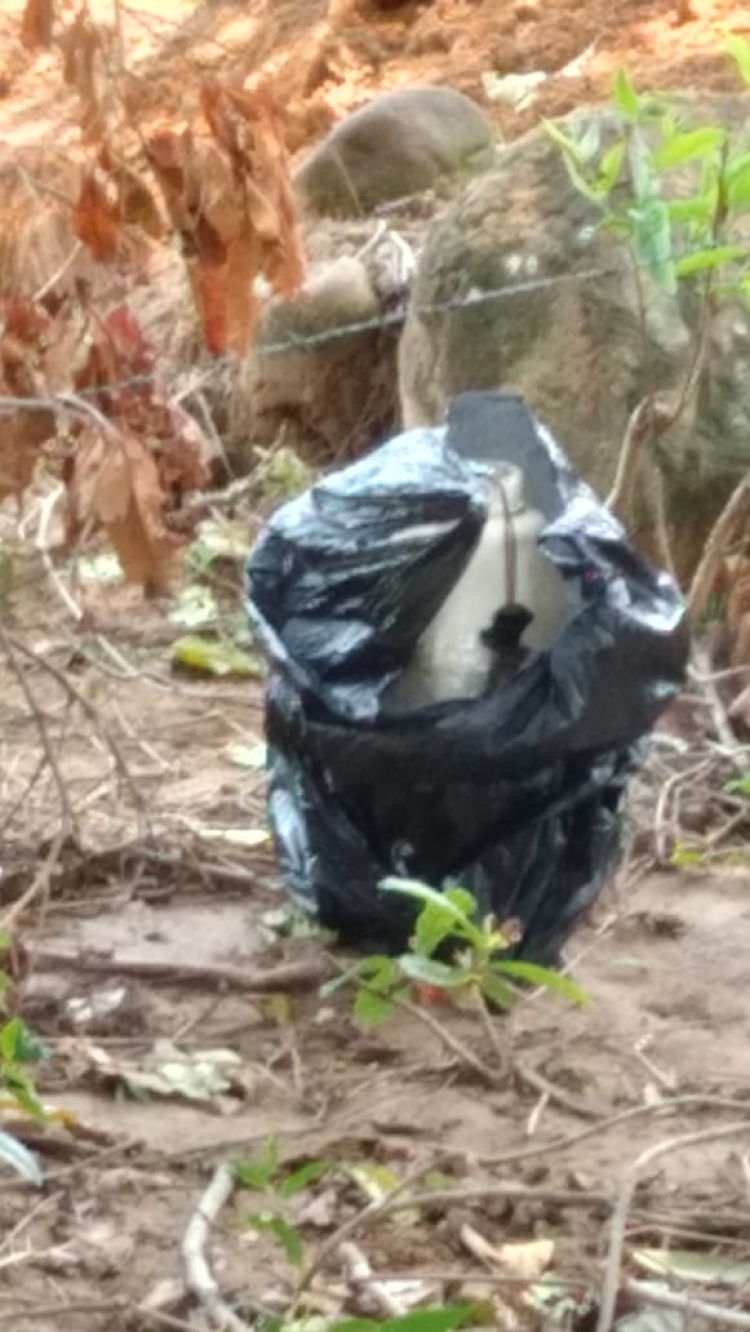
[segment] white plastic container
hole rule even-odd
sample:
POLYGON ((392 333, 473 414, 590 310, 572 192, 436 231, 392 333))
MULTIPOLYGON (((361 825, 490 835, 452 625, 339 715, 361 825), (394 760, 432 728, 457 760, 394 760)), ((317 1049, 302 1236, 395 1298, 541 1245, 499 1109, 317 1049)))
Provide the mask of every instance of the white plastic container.
POLYGON ((409 707, 481 695, 487 688, 494 656, 481 637, 501 607, 513 603, 528 607, 534 618, 522 638, 523 645, 535 652, 550 645, 562 627, 566 610, 564 586, 560 574, 538 549, 537 540, 545 521, 540 513, 525 506, 523 474, 520 469, 504 462, 486 470, 489 511, 480 539, 466 568, 418 642, 412 660, 392 693, 392 702, 409 707))

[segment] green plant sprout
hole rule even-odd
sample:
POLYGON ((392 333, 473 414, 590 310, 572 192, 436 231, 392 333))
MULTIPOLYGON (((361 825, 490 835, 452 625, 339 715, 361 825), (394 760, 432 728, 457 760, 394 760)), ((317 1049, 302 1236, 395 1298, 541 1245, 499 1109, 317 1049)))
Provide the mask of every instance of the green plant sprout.
MULTIPOLYGON (((33 1081, 26 1070, 28 1065, 37 1063, 46 1056, 44 1048, 19 1017, 8 1015, 6 996, 10 986, 10 977, 0 969, 0 1110, 16 1111, 39 1123, 44 1123, 48 1118, 35 1090, 33 1081)), ((39 1186, 43 1181, 42 1171, 36 1158, 14 1134, 0 1130, 0 1164, 7 1165, 29 1182, 39 1186)), ((0 957, 11 950, 11 938, 6 932, 0 930, 0 957)))
POLYGON ((267 1203, 263 1209, 243 1216, 243 1223, 246 1227, 271 1236, 283 1249, 290 1264, 299 1267, 304 1259, 304 1249, 298 1228, 290 1222, 284 1214, 284 1203, 313 1183, 318 1182, 330 1169, 330 1163, 315 1159, 289 1171, 280 1165, 277 1138, 271 1135, 266 1142, 260 1157, 237 1163, 234 1168, 235 1181, 246 1189, 262 1193, 267 1203))
MULTIPOLYGON (((681 279, 706 278, 702 294, 715 293, 714 280, 717 271, 733 268, 732 278, 721 288, 724 295, 750 296, 749 254, 746 244, 732 242, 731 227, 737 217, 750 211, 750 143, 742 136, 735 140, 724 127, 712 125, 686 129, 681 123, 678 109, 667 98, 638 94, 624 68, 614 77, 611 101, 619 123, 609 143, 601 145, 601 127, 592 121, 578 138, 566 134, 550 122, 545 122, 546 131, 561 151, 575 188, 602 210, 601 228, 619 236, 628 245, 639 268, 667 293, 674 294, 681 279), (668 174, 690 162, 699 166, 696 188, 685 198, 665 199, 664 184, 668 174)), ((750 42, 734 36, 726 44, 746 87, 750 87, 750 42)))
MULTIPOLYGON (((686 126, 677 98, 639 94, 625 69, 619 69, 613 81, 611 101, 615 116, 611 129, 592 119, 577 137, 546 121, 546 131, 560 150, 574 187, 600 211, 599 229, 619 237, 631 256, 644 332, 649 296, 643 285, 644 278, 669 296, 681 291, 693 306, 693 343, 681 384, 668 392, 648 392, 631 413, 608 503, 613 512, 626 521, 634 495, 643 451, 648 448, 654 484, 643 488, 642 499, 651 508, 655 534, 666 568, 670 566, 657 443, 667 435, 695 399, 711 341, 710 332, 719 300, 750 299, 750 249, 735 225, 750 209, 750 135, 744 130, 734 135, 721 125, 686 126), (688 166, 690 170, 676 192, 664 189, 672 173, 688 166)), ((691 625, 699 624, 727 541, 733 535, 750 502, 750 486, 742 481, 713 528, 687 594, 687 607, 691 625)), ((725 45, 745 87, 750 89, 750 41, 733 35, 725 45)))
POLYGON ((519 997, 518 985, 529 984, 546 989, 579 1006, 587 1002, 587 994, 567 976, 533 963, 499 956, 511 947, 510 930, 499 927, 491 916, 477 922, 477 902, 472 894, 460 886, 447 886, 443 892, 411 879, 388 877, 379 885, 383 891, 399 893, 421 903, 409 951, 397 957, 378 955, 367 957, 321 989, 326 996, 346 984, 354 985, 353 1017, 362 1027, 373 1028, 390 1019, 399 1008, 406 1008, 426 1024, 476 1073, 487 1074, 486 1066, 440 1021, 412 1002, 421 985, 449 995, 455 1003, 477 1013, 491 1042, 501 1067, 506 1062, 490 1010, 511 1008, 519 997), (442 961, 434 955, 448 945, 453 953, 451 961, 442 961))
MULTIPOLYGON (((285 1206, 292 1198, 336 1168, 334 1164, 323 1160, 311 1160, 289 1169, 280 1164, 277 1138, 270 1135, 258 1156, 235 1164, 234 1177, 237 1184, 246 1189, 264 1194, 264 1209, 242 1216, 242 1224, 273 1239, 282 1249, 291 1267, 300 1274, 305 1256, 300 1230, 285 1216, 285 1206)), ((263 1332, 344 1332, 452 1332, 468 1323, 482 1325, 491 1323, 490 1311, 475 1302, 452 1306, 435 1306, 418 1308, 384 1321, 367 1318, 322 1319, 295 1315, 305 1282, 304 1272, 298 1278, 297 1297, 286 1316, 259 1320, 263 1332)), ((396 1188, 396 1180, 388 1182, 396 1188)))

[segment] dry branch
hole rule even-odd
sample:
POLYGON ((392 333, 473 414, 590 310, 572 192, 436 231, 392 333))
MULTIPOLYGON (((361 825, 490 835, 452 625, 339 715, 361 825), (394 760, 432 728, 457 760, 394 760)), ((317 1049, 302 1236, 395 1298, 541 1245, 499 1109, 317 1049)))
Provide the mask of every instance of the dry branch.
POLYGON ((223 1332, 251 1332, 251 1326, 236 1315, 221 1295, 206 1253, 211 1230, 219 1214, 232 1195, 234 1187, 234 1177, 230 1166, 223 1164, 218 1167, 192 1215, 185 1232, 181 1247, 186 1287, 204 1309, 212 1323, 223 1332))
POLYGON ((179 965, 148 960, 129 960, 93 955, 69 953, 41 947, 30 951, 31 964, 38 969, 70 969, 91 974, 124 975, 172 985, 207 985, 249 993, 262 993, 308 991, 321 985, 335 973, 318 959, 301 962, 283 964, 255 973, 228 966, 207 966, 187 963, 179 965))
POLYGON ((620 1284, 622 1257, 628 1214, 635 1189, 641 1172, 655 1161, 668 1154, 693 1146, 705 1144, 727 1137, 750 1133, 750 1121, 746 1120, 730 1124, 676 1136, 659 1142, 640 1154, 627 1170, 621 1184, 611 1221, 607 1261, 602 1289, 596 1332, 611 1332, 620 1284))

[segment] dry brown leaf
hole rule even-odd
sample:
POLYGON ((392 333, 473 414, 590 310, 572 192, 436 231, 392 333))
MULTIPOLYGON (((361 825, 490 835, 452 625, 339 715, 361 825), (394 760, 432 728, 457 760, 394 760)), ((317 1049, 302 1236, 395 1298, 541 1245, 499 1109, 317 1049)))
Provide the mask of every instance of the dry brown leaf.
POLYGON ((51 44, 53 32, 54 12, 53 0, 27 0, 22 19, 21 32, 21 40, 24 46, 31 49, 41 46, 47 47, 51 44))
POLYGON ((224 263, 211 265, 193 260, 188 262, 188 273, 194 298, 201 322, 206 348, 213 355, 221 355, 228 347, 227 325, 225 267, 224 263))
POLYGON ((200 90, 204 113, 214 136, 229 154, 237 183, 244 193, 244 203, 253 233, 262 243, 261 271, 279 295, 292 296, 298 291, 306 275, 306 262, 298 228, 280 114, 268 90, 262 87, 252 92, 223 88, 214 81, 206 81, 200 90))
POLYGON ((466 1222, 461 1228, 460 1234, 462 1242, 471 1253, 482 1261, 496 1265, 513 1277, 530 1282, 538 1280, 551 1264, 554 1255, 555 1241, 548 1239, 531 1240, 526 1242, 508 1243, 498 1246, 493 1244, 466 1222))
POLYGON ((130 431, 122 430, 106 434, 88 427, 80 437, 66 477, 68 504, 66 529, 68 541, 71 546, 101 528, 105 529, 127 579, 154 590, 166 588, 173 573, 180 542, 166 527, 164 513, 166 497, 161 487, 157 463, 149 447, 130 431))
MULTIPOLYGON (((0 396, 25 398, 30 400, 45 399, 50 393, 50 366, 57 375, 56 363, 64 338, 68 335, 68 358, 72 353, 69 312, 62 307, 55 319, 39 302, 17 297, 4 303, 0 311, 0 396)), ((32 480, 36 465, 47 443, 55 435, 55 415, 42 402, 39 408, 31 406, 8 416, 0 415, 0 500, 13 494, 20 499, 32 480)))
POLYGON ((72 23, 65 30, 60 39, 60 46, 63 56, 63 76, 66 83, 77 90, 82 103, 81 127, 85 137, 94 136, 102 129, 102 114, 100 94, 97 84, 97 58, 102 48, 102 38, 100 30, 91 18, 87 3, 84 3, 72 23))
POLYGON ((54 432, 54 418, 50 412, 21 411, 12 416, 6 417, 0 416, 0 501, 12 495, 21 498, 33 479, 35 469, 44 445, 54 432))
POLYGON ((198 140, 189 128, 155 133, 146 145, 149 159, 163 193, 172 224, 180 234, 192 287, 208 348, 216 355, 229 350, 243 356, 250 347, 259 315, 259 304, 253 280, 261 273, 278 294, 289 296, 298 291, 307 269, 296 223, 287 160, 277 113, 266 92, 249 93, 225 88, 212 79, 201 86, 201 103, 213 140, 198 140))
POLYGON ((53 320, 37 302, 18 297, 5 302, 0 320, 3 331, 0 341, 0 384, 6 393, 14 396, 27 397, 37 396, 44 392, 43 363, 46 342, 53 320))
POLYGON ((88 248, 98 262, 110 262, 116 258, 120 249, 120 222, 117 205, 108 195, 106 184, 98 178, 97 171, 95 167, 84 175, 79 196, 73 211, 72 220, 76 235, 88 248))
POLYGON ((158 239, 163 233, 162 219, 154 196, 148 184, 139 177, 137 173, 119 159, 114 157, 110 148, 106 146, 100 152, 98 163, 99 167, 108 174, 117 195, 117 213, 122 226, 138 226, 147 234, 158 239))

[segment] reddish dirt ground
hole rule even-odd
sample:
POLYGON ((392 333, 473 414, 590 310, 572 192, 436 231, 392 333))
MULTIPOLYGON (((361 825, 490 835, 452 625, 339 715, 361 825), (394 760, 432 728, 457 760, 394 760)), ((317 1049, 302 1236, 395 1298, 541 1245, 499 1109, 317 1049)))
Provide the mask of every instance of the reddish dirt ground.
MULTIPOLYGON (((176 114, 191 107, 198 70, 242 81, 269 80, 287 109, 289 146, 295 151, 319 137, 333 122, 380 91, 422 82, 447 83, 477 98, 510 138, 544 115, 553 115, 606 96, 614 69, 624 63, 641 88, 735 88, 735 76, 722 47, 728 34, 750 35, 748 6, 728 0, 692 0, 688 7, 675 0, 529 0, 424 0, 386 7, 369 0, 253 0, 195 5, 188 0, 139 0, 122 8, 128 76, 141 115, 176 114), (533 72, 549 74, 532 106, 520 113, 487 101, 482 75, 533 72), (565 68, 581 57, 580 68, 565 68)), ((0 135, 8 145, 43 138, 54 125, 55 136, 75 120, 72 96, 59 88, 60 53, 27 53, 19 43, 21 0, 6 0, 0 20, 0 135)), ((91 11, 98 21, 112 22, 111 0, 92 0, 91 11)), ((63 0, 62 13, 74 12, 70 0, 63 0)))

